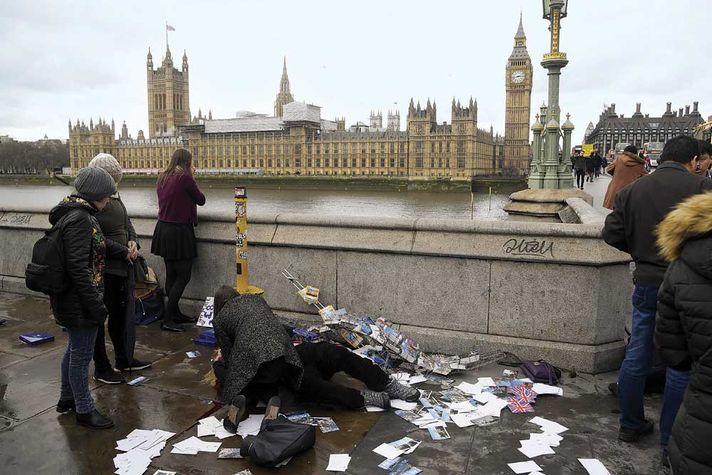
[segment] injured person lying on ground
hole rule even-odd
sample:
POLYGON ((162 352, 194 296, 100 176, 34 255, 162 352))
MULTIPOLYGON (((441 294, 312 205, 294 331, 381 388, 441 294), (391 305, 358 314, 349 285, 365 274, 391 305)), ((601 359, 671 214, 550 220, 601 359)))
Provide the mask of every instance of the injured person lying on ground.
POLYGON ((353 409, 374 406, 389 409, 391 398, 414 402, 421 396, 418 390, 401 384, 390 378, 386 372, 372 362, 335 343, 324 342, 314 343, 304 342, 295 347, 286 330, 262 297, 248 294, 240 295, 232 287, 222 286, 215 296, 213 325, 221 357, 212 364, 215 376, 222 387, 222 399, 230 407, 223 422, 225 429, 234 433, 240 421, 248 417, 248 408, 254 407, 260 400, 268 402, 267 410, 278 411, 279 405, 278 391, 280 387, 291 390, 304 401, 333 405, 353 409), (340 385, 330 381, 334 374, 342 371, 364 383, 368 389, 359 390, 340 385))

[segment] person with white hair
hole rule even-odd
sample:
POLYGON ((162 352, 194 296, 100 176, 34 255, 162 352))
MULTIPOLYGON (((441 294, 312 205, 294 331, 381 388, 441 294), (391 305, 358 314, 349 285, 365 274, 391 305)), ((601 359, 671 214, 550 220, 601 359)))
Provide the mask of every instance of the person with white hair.
MULTIPOLYGON (((108 330, 114 349, 116 369, 120 371, 133 371, 145 369, 151 366, 150 362, 141 361, 133 357, 135 340, 135 330, 133 288, 133 262, 138 256, 139 245, 136 233, 118 192, 112 196, 104 209, 96 216, 105 238, 127 248, 130 256, 130 260, 107 257, 106 262, 103 301, 108 310, 108 330)), ((98 329, 94 354, 95 372, 94 379, 107 384, 121 384, 125 381, 122 375, 113 369, 108 357, 105 346, 105 334, 103 325, 98 329)), ((88 168, 101 168, 109 173, 118 187, 123 176, 122 167, 114 157, 107 153, 99 153, 88 164, 88 168)))

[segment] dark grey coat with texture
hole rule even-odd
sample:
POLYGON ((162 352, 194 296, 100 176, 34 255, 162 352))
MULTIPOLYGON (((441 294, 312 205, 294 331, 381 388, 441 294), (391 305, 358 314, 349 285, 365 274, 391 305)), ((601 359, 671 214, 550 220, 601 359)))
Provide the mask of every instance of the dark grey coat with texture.
POLYGON ((227 302, 223 308, 213 320, 213 325, 218 345, 221 351, 227 371, 223 387, 223 400, 227 403, 232 403, 256 375, 260 364, 284 357, 285 362, 293 366, 293 371, 288 380, 293 390, 297 390, 301 383, 303 366, 283 326, 262 297, 254 295, 240 295, 227 302))

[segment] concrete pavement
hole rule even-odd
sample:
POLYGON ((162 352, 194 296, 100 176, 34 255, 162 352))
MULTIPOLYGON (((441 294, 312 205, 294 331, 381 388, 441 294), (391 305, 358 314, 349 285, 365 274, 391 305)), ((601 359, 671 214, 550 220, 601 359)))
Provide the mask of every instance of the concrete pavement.
MULTIPOLYGON (((142 372, 150 380, 140 386, 108 386, 91 381, 92 393, 100 410, 111 416, 116 422, 114 429, 96 432, 75 426, 73 415, 58 415, 54 408, 59 394, 59 364, 66 345, 66 337, 50 318, 48 302, 43 299, 0 292, 0 317, 8 320, 0 329, 0 469, 4 474, 108 474, 113 472, 112 459, 116 455, 115 442, 136 428, 169 430, 177 433, 146 473, 151 474, 158 468, 185 474, 232 474, 249 467, 255 474, 277 472, 300 474, 324 473, 331 453, 350 453, 352 457, 347 473, 362 474, 387 473, 376 466, 384 459, 371 451, 375 446, 407 436, 424 441, 407 460, 427 474, 511 474, 507 463, 527 460, 517 449, 519 441, 538 428, 526 422, 532 415, 512 414, 505 408, 500 419, 492 426, 461 429, 449 423, 450 440, 433 441, 427 433, 390 412, 378 413, 352 412, 287 401, 285 409, 305 409, 315 416, 331 416, 341 430, 324 434, 318 431, 316 448, 294 458, 285 468, 270 470, 252 466, 245 460, 218 460, 212 452, 195 456, 170 454, 169 446, 196 433, 195 423, 217 407, 218 396, 202 379, 209 366, 210 349, 192 344, 197 329, 181 334, 162 332, 156 324, 139 328, 137 356, 155 361, 153 369, 142 372), (16 337, 26 331, 47 331, 56 337, 54 342, 35 347, 22 345, 16 337), (190 359, 184 353, 196 349, 201 351, 201 357, 190 359)), ((595 376, 582 374, 564 377, 564 397, 540 396, 535 406, 536 415, 559 422, 569 428, 555 454, 536 457, 536 461, 547 475, 586 473, 576 458, 598 458, 616 475, 666 473, 659 462, 657 431, 638 445, 625 444, 617 440, 617 402, 607 391, 607 384, 617 378, 615 372, 595 376)), ((474 382, 478 376, 500 376, 504 367, 493 365, 482 369, 459 374, 456 379, 474 382)), ((650 396, 646 401, 648 414, 656 420, 660 409, 660 396, 650 396)), ((240 437, 223 440, 223 447, 239 447, 240 437)), ((423 383, 422 389, 439 389, 423 383)))

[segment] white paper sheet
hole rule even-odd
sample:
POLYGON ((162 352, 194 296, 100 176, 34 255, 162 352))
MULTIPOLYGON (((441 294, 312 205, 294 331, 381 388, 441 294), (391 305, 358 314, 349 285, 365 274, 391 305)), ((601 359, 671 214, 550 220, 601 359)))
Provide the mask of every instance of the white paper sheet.
POLYGON ((610 473, 605 467, 602 462, 597 459, 578 459, 579 461, 587 471, 589 475, 610 475, 610 473))
POLYGON ((475 424, 471 421, 472 414, 468 413, 462 413, 455 414, 451 413, 450 416, 451 420, 460 428, 470 427, 475 424))
POLYGON ((521 447, 517 449, 528 458, 532 458, 543 455, 550 454, 555 454, 554 450, 548 445, 540 442, 529 440, 520 440, 521 447))
POLYGON ((387 443, 384 443, 372 450, 376 453, 388 459, 392 459, 397 457, 403 454, 403 451, 395 448, 387 443))
POLYGON ((256 415, 254 414, 249 416, 246 420, 240 422, 237 428, 236 434, 244 438, 245 437, 251 435, 256 435, 259 433, 260 427, 264 418, 264 414, 256 415))
POLYGON ((330 456, 329 463, 326 469, 327 471, 342 472, 346 471, 348 467, 351 457, 347 454, 331 454, 330 456))
POLYGON ((414 375, 409 379, 408 384, 411 385, 421 383, 427 381, 427 378, 421 375, 414 375))
POLYGON ((482 392, 478 394, 475 394, 473 397, 476 401, 482 403, 480 404, 485 404, 492 400, 494 400, 498 399, 498 397, 491 393, 487 392, 482 392))
POLYGON ((552 394, 552 395, 563 396, 563 388, 558 387, 541 383, 534 383, 531 389, 539 395, 552 394))
POLYGON ((518 474, 529 473, 543 470, 542 468, 532 461, 527 461, 525 462, 509 463, 508 465, 510 469, 514 471, 514 473, 518 474))
POLYGON ((482 392, 482 385, 477 384, 473 384, 465 382, 461 382, 456 388, 467 394, 472 394, 470 395, 478 394, 482 392))
POLYGON ((414 408, 418 407, 416 402, 407 402, 400 399, 392 399, 390 400, 391 408, 395 409, 410 410, 416 409, 414 408))
POLYGON ((558 447, 563 437, 557 434, 547 433, 530 433, 530 440, 536 441, 542 443, 544 443, 552 447, 558 447))
POLYGON ((491 377, 480 377, 479 376, 477 385, 484 387, 491 387, 496 386, 496 384, 493 378, 491 377))
POLYGON ((459 412, 472 412, 476 410, 476 407, 468 401, 463 401, 461 402, 453 403, 449 403, 449 406, 451 410, 455 410, 459 412))
POLYGON ((385 409, 380 407, 374 406, 366 406, 366 411, 369 412, 384 412, 385 410, 385 409))
POLYGON ((528 421, 541 427, 542 427, 543 432, 551 433, 555 434, 559 434, 568 430, 566 427, 556 422, 548 420, 538 416, 537 416, 528 421))

